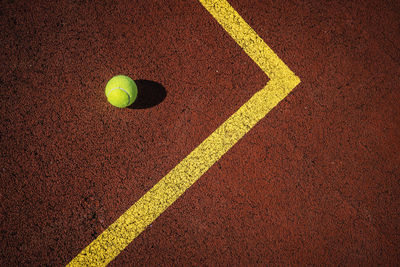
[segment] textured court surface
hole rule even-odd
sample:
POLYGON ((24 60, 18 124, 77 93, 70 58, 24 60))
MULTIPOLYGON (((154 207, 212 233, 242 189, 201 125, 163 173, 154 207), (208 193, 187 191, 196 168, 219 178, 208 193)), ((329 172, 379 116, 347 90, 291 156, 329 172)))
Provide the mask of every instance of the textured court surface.
MULTIPOLYGON (((199 2, 136 1, 92 3, 81 1, 53 3, 45 2, 3 1, 0 14, 2 38, 1 69, 1 186, 0 249, 1 265, 66 265, 161 179, 270 80, 199 2), (165 97, 152 98, 131 109, 118 110, 107 104, 103 92, 106 80, 118 73, 129 75, 165 97)), ((230 4, 301 80, 300 84, 124 250, 111 262, 110 266, 133 265, 231 265, 344 264, 399 265, 400 163, 400 77, 400 5, 394 1, 339 2, 239 1, 229 0, 230 4)))

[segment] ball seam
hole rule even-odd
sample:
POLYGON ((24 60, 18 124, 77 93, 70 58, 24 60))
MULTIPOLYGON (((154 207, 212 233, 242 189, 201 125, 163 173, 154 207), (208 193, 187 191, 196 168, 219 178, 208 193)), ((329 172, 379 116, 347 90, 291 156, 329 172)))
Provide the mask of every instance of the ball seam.
POLYGON ((130 96, 129 94, 124 88, 120 87, 117 87, 110 89, 107 94, 107 98, 111 92, 115 90, 119 89, 125 92, 128 96, 128 103, 130 103, 130 96))

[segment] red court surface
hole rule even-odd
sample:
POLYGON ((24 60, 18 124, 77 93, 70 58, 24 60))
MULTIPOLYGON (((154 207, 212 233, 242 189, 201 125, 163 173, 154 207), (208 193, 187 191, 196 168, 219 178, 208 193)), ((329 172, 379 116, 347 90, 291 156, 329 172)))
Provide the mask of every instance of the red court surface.
MULTIPOLYGON (((0 13, 2 43, 0 83, 1 115, 0 266, 58 266, 67 264, 250 98, 268 82, 268 78, 224 30, 198 1, 51 1, 2 1, 0 13), (107 103, 104 93, 105 82, 117 74, 129 75, 155 94, 130 108, 118 109, 107 103)), ((301 80, 300 84, 122 252, 109 266, 142 266, 223 265, 227 266, 278 265, 379 265, 394 266, 400 264, 400 56, 400 4, 396 1, 250 1, 229 0, 230 4, 301 80)))

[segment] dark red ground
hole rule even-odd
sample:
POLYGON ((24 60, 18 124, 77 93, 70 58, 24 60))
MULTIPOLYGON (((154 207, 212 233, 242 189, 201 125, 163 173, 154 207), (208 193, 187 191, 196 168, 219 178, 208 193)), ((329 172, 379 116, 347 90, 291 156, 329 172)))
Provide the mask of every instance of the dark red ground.
MULTIPOLYGON (((2 1, 0 14, 2 43, 0 84, 1 116, 1 229, 0 266, 65 265, 266 83, 268 79, 197 1, 126 1, 121 3, 74 1, 2 1), (158 83, 166 89, 166 98, 156 106, 142 109, 117 109, 107 103, 103 91, 107 80, 117 73, 158 83)), ((276 53, 301 79, 300 85, 274 109, 172 206, 118 256, 110 265, 309 265, 400 265, 400 105, 400 4, 396 1, 311 1, 298 4, 287 1, 248 1, 230 0, 231 4, 276 53)))

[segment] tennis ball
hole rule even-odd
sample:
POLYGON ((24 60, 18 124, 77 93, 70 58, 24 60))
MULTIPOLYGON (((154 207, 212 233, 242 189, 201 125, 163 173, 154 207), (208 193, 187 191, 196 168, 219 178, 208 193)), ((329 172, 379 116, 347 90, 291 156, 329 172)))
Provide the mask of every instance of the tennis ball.
POLYGON ((138 92, 136 83, 129 77, 124 75, 117 75, 110 79, 107 84, 105 90, 105 94, 109 103, 119 108, 124 108, 131 105, 136 99, 138 92))

